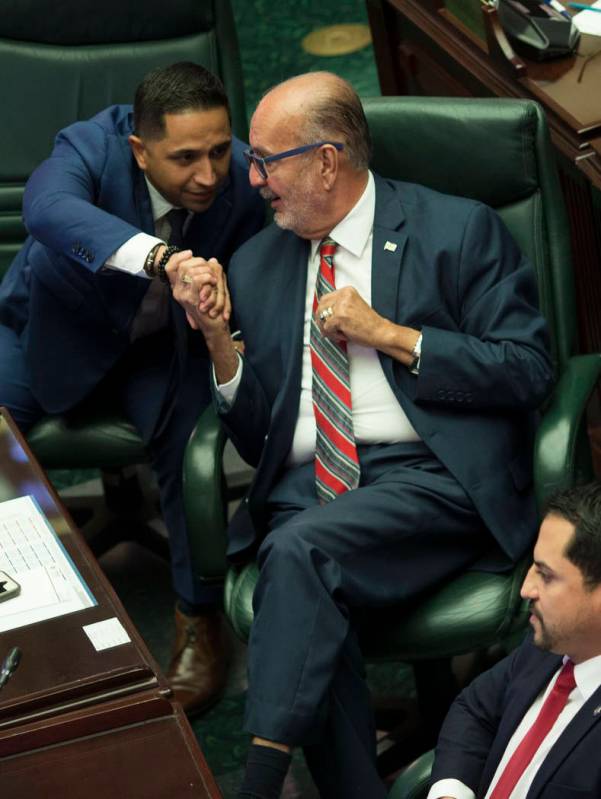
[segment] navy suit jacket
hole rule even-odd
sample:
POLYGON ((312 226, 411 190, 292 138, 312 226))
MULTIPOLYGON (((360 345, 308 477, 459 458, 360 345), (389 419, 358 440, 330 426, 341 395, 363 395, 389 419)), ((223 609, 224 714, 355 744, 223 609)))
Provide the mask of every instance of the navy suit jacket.
MULTIPOLYGON (((32 174, 25 191, 23 213, 25 224, 30 234, 0 286, 0 322, 19 333, 31 378, 31 391, 48 413, 62 413, 84 398, 108 372, 130 344, 130 324, 151 281, 102 267, 109 256, 139 231, 155 234, 151 206, 144 178, 133 157, 127 138, 133 131, 132 106, 111 106, 88 121, 75 123, 58 133, 52 155, 32 174)), ((236 248, 263 227, 265 205, 256 191, 250 187, 241 142, 234 138, 228 181, 210 208, 192 219, 186 240, 197 256, 216 257, 225 265, 236 248)), ((160 403, 162 393, 159 386, 156 391, 149 391, 148 403, 160 403)), ((183 316, 183 310, 174 303, 174 312, 183 316)))
MULTIPOLYGON (((462 692, 451 708, 441 730, 432 775, 432 782, 446 778, 456 778, 471 788, 479 799, 484 796, 511 737, 530 706, 547 685, 563 658, 537 649, 529 637, 520 647, 490 670, 480 676, 462 692)), ((545 759, 535 777, 526 799, 598 799, 601 795, 601 711, 601 687, 584 705, 567 727, 545 759)))
MULTIPOLYGON (((553 385, 546 325, 537 308, 537 291, 533 271, 493 210, 470 200, 446 196, 419 186, 376 178, 376 203, 373 232, 372 305, 378 313, 394 322, 422 330, 423 338, 419 377, 383 352, 378 354, 387 380, 416 431, 467 492, 483 520, 512 560, 525 553, 536 531, 537 519, 532 490, 532 445, 536 409, 553 385)), ((245 244, 232 259, 228 278, 236 317, 246 345, 241 384, 231 409, 217 402, 224 424, 242 456, 258 468, 249 494, 230 526, 230 556, 252 546, 265 530, 265 499, 282 471, 292 440, 299 407, 307 261, 310 243, 272 225, 245 244)))

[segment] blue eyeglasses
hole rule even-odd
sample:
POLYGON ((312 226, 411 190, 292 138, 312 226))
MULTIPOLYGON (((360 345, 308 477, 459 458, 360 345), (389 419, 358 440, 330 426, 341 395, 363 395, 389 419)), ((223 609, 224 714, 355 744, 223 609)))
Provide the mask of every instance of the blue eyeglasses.
POLYGON ((257 155, 250 148, 245 150, 243 154, 249 166, 254 165, 260 175, 264 180, 268 180, 267 164, 304 153, 312 149, 326 145, 330 145, 334 147, 339 151, 343 150, 343 144, 338 142, 326 141, 319 142, 305 145, 275 154, 263 157, 257 155))

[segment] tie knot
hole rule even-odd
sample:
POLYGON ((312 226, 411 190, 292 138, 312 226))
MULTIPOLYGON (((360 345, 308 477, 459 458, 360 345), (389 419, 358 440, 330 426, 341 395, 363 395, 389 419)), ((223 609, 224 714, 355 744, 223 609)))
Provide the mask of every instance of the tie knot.
POLYGON ((574 664, 571 660, 567 660, 563 666, 560 672, 554 687, 555 691, 568 694, 576 687, 576 683, 574 675, 574 664))
POLYGON ((335 241, 329 237, 325 237, 320 244, 319 250, 322 257, 325 257, 334 255, 337 245, 335 241))

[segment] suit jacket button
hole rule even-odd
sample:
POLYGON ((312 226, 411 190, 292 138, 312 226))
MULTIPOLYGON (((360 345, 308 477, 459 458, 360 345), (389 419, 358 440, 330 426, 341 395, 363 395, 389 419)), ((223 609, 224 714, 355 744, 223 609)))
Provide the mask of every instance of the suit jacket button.
POLYGON ((436 391, 436 398, 442 400, 444 400, 446 395, 446 393, 444 390, 440 389, 436 391))

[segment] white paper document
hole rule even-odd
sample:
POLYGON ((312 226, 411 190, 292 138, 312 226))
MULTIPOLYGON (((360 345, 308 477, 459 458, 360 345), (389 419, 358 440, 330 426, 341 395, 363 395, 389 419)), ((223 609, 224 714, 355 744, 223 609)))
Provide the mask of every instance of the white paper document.
POLYGON ((28 495, 0 503, 0 570, 4 571, 20 584, 21 590, 19 596, 0 602, 0 632, 13 629, 80 610, 97 604, 72 560, 34 498, 28 495))
POLYGON ((130 642, 131 640, 125 629, 119 620, 115 617, 106 620, 83 626, 83 629, 87 635, 97 651, 99 651, 130 642))
MULTIPOLYGON (((579 29, 581 33, 585 33, 597 36, 601 36, 601 13, 593 11, 588 11, 584 10, 576 14, 572 18, 573 24, 579 29)), ((595 8, 601 9, 601 2, 598 1, 591 5, 595 8)))

